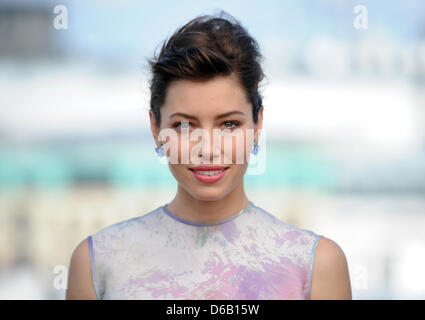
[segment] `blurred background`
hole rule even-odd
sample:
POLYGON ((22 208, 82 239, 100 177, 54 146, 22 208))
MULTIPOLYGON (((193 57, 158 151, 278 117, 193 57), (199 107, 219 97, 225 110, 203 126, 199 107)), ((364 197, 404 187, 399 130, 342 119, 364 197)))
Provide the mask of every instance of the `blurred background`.
POLYGON ((144 214, 172 200, 177 185, 167 166, 158 163, 149 126, 149 74, 146 61, 177 28, 198 15, 215 13, 222 9, 239 20, 257 40, 265 58, 263 65, 267 76, 261 89, 264 96, 265 168, 263 174, 246 174, 246 191, 254 203, 287 222, 326 236, 339 244, 348 260, 354 299, 425 299, 425 291, 425 22, 425 2, 419 0, 397 1, 280 0, 246 1, 94 1, 42 1, 0 0, 0 299, 64 299, 67 271, 72 252, 82 239, 113 223, 144 214))

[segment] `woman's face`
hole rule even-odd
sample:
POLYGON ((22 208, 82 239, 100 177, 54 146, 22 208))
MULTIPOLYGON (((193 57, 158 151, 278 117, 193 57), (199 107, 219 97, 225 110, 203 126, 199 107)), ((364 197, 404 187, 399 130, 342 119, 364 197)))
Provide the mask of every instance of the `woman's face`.
POLYGON ((219 76, 207 81, 199 81, 179 80, 171 82, 167 90, 166 98, 161 110, 161 127, 157 128, 152 111, 150 111, 151 129, 158 146, 162 143, 158 135, 167 131, 174 134, 162 141, 168 158, 172 155, 177 157, 169 158, 168 164, 173 175, 181 187, 198 200, 211 201, 223 198, 243 183, 243 177, 246 171, 254 137, 258 143, 258 132, 262 125, 262 107, 258 116, 258 124, 254 123, 252 113, 252 105, 247 99, 245 90, 233 74, 228 76, 219 76), (223 173, 217 174, 222 178, 216 179, 217 175, 212 176, 197 166, 217 166, 226 168, 223 173), (228 133, 219 137, 217 133, 228 133))

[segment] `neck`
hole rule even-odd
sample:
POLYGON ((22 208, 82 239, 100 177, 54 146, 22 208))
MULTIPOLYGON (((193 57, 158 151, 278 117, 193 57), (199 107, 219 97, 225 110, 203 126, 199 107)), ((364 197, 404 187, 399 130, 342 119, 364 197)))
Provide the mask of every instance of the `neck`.
POLYGON ((197 222, 211 222, 225 219, 237 213, 249 204, 249 200, 246 195, 243 183, 242 183, 222 199, 214 200, 200 200, 195 198, 179 185, 177 193, 175 197, 166 207, 174 214, 184 219, 197 222))

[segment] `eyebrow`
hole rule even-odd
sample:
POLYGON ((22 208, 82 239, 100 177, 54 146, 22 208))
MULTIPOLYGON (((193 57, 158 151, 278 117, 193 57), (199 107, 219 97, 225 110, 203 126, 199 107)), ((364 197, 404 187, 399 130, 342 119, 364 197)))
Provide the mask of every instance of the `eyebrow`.
MULTIPOLYGON (((247 115, 243 112, 238 110, 233 110, 219 115, 215 118, 218 119, 234 114, 240 114, 245 116, 247 115)), ((169 118, 176 116, 181 116, 191 119, 197 120, 197 117, 195 116, 180 112, 177 112, 170 115, 169 118)))

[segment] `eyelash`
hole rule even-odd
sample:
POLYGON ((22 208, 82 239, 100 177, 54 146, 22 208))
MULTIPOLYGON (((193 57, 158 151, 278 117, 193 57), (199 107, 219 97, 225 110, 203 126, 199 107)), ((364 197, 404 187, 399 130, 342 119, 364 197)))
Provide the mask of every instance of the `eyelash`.
MULTIPOLYGON (((241 124, 237 121, 231 120, 227 120, 223 122, 223 124, 226 123, 232 123, 233 125, 233 127, 226 127, 224 128, 233 129, 239 126, 241 124)), ((173 128, 179 128, 181 124, 181 121, 178 122, 173 124, 173 128)), ((190 121, 189 124, 192 124, 190 121)))

